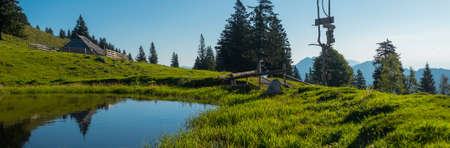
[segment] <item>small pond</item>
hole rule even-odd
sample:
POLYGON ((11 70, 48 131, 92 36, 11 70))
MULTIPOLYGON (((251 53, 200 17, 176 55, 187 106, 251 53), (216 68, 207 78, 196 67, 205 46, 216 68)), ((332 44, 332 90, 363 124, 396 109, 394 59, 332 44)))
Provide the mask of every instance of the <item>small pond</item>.
POLYGON ((36 148, 63 147, 70 148, 93 147, 128 147, 132 148, 137 147, 142 147, 146 144, 151 144, 166 134, 173 134, 186 127, 185 125, 187 120, 209 109, 214 109, 216 106, 209 105, 171 101, 154 100, 144 99, 126 99, 119 97, 103 95, 51 95, 33 96, 30 95, 26 96, 16 96, 0 97, 0 147, 31 147, 36 148))

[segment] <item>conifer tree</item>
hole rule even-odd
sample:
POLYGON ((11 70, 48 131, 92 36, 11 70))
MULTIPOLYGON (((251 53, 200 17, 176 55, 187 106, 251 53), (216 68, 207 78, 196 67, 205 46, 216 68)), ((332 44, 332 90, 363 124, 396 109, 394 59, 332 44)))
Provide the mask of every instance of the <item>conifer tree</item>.
POLYGON ((40 30, 40 29, 39 25, 36 25, 36 29, 40 30))
POLYGON ((46 27, 45 30, 45 32, 50 34, 53 35, 54 35, 53 30, 50 28, 46 27))
POLYGON ((64 30, 62 28, 59 33, 59 37, 62 38, 66 38, 66 34, 64 30))
POLYGON ((354 78, 355 86, 356 88, 361 89, 365 89, 367 88, 366 83, 366 81, 361 70, 360 71, 358 68, 357 73, 354 78))
POLYGON ((18 6, 18 1, 16 0, 0 0, 0 40, 2 40, 2 36, 1 33, 4 33, 20 37, 24 37, 25 36, 23 31, 25 25, 29 25, 26 15, 22 12, 22 8, 18 6))
POLYGON ((254 54, 251 49, 250 43, 251 31, 250 33, 251 26, 249 20, 249 16, 243 3, 239 0, 237 0, 234 7, 234 12, 231 16, 227 21, 227 24, 222 32, 219 40, 216 47, 217 52, 216 63, 216 67, 218 71, 223 71, 240 72, 245 71, 252 70, 256 68, 256 60, 254 54))
POLYGON ((155 47, 154 43, 152 41, 151 46, 149 52, 150 50, 149 61, 149 62, 153 64, 158 64, 158 58, 155 47))
POLYGON ((211 46, 208 46, 206 51, 205 62, 204 64, 208 71, 209 70, 215 70, 216 65, 216 61, 215 57, 214 52, 211 46))
POLYGON ((132 61, 133 61, 133 57, 132 57, 131 53, 128 53, 128 59, 132 61))
POLYGON ((178 68, 179 67, 178 56, 175 52, 173 52, 171 60, 171 67, 174 67, 178 68))
POLYGON ((136 58, 136 61, 139 62, 147 62, 146 57, 144 50, 144 49, 141 45, 139 48, 139 52, 136 58))
POLYGON ((311 76, 312 81, 318 84, 325 84, 322 79, 322 73, 323 59, 324 57, 328 67, 327 77, 326 75, 327 81, 327 85, 330 86, 351 86, 353 83, 353 70, 347 62, 344 57, 331 47, 327 49, 328 56, 326 58, 322 52, 319 57, 315 58, 313 66, 313 70, 311 76))
POLYGON ((80 15, 77 21, 77 23, 73 30, 71 34, 71 38, 74 39, 72 38, 77 38, 77 35, 85 36, 86 37, 90 37, 89 34, 88 29, 84 20, 82 16, 80 15))
POLYGON ((310 84, 314 83, 312 79, 312 75, 311 77, 312 72, 312 68, 310 66, 309 71, 309 72, 305 74, 305 80, 304 81, 308 83, 312 83, 310 84))
POLYGON ((422 77, 420 82, 420 86, 419 88, 421 92, 425 92, 427 93, 434 94, 436 93, 435 82, 432 75, 431 71, 429 67, 429 65, 427 62, 425 69, 424 74, 423 72, 423 77, 422 77))
POLYGON ((406 80, 405 89, 406 89, 408 93, 416 93, 418 90, 418 85, 419 85, 417 81, 415 76, 415 72, 411 66, 410 69, 410 74, 407 78, 406 80))
POLYGON ((389 39, 383 42, 377 44, 380 46, 377 50, 377 54, 374 61, 375 71, 373 74, 374 81, 373 85, 374 89, 386 92, 395 93, 399 94, 400 93, 404 93, 406 92, 404 84, 405 80, 403 74, 403 70, 399 55, 396 52, 396 48, 389 39))
POLYGON ((450 95, 450 84, 448 82, 448 77, 444 76, 446 75, 441 75, 440 88, 439 86, 440 90, 440 94, 446 95, 450 95))
POLYGON ((207 65, 205 64, 206 58, 206 49, 205 40, 202 34, 201 34, 200 38, 200 42, 198 50, 198 55, 195 61, 194 66, 193 68, 196 69, 204 70, 208 69, 207 65))
POLYGON ((252 27, 252 41, 253 45, 252 48, 255 52, 256 61, 260 61, 261 59, 264 61, 263 65, 265 70, 275 70, 285 68, 290 71, 292 61, 291 58, 291 50, 290 45, 288 41, 286 32, 281 24, 281 20, 278 19, 278 14, 273 12, 273 6, 271 0, 259 0, 259 4, 255 7, 251 17, 252 27))
POLYGON ((69 30, 68 28, 66 38, 69 38, 69 40, 72 36, 70 28, 69 30))

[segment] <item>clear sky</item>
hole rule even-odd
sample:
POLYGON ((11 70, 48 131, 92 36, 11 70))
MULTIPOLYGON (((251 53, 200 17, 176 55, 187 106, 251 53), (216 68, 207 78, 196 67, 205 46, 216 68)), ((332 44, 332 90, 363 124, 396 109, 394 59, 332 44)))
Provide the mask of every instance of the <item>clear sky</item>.
MULTIPOLYGON (((105 37, 117 47, 130 51, 135 56, 140 45, 147 49, 147 54, 151 41, 155 42, 156 48, 159 55, 159 63, 169 66, 171 52, 178 52, 181 65, 193 65, 201 32, 205 37, 208 45, 215 46, 219 36, 233 10, 235 0, 19 0, 30 22, 34 26, 39 25, 41 29, 49 26, 57 33, 61 27, 65 30, 73 28, 79 15, 83 15, 87 23, 90 33, 97 37, 105 37)), ((425 63, 429 62, 431 67, 440 67, 450 69, 450 8, 450 0, 333 0, 332 13, 336 18, 336 47, 346 58, 363 62, 374 59, 376 44, 389 38, 397 46, 404 66, 416 68, 424 67, 425 63)), ((307 45, 316 41, 316 28, 312 26, 315 18, 315 0, 273 0, 275 10, 279 15, 287 32, 292 49, 294 64, 306 57, 317 56, 321 50, 317 47, 307 45)), ((252 6, 256 5, 256 0, 242 0, 245 5, 252 6)))

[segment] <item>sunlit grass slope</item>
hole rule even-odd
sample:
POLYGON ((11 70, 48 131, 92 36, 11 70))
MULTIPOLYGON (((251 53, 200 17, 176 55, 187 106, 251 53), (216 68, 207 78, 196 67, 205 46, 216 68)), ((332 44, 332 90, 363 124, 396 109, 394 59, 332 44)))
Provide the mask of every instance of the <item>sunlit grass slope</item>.
POLYGON ((158 146, 165 147, 374 147, 450 147, 450 96, 417 94, 409 95, 396 95, 366 90, 359 90, 351 88, 331 88, 315 86, 301 86, 297 89, 288 89, 285 94, 271 97, 263 96, 259 92, 255 93, 230 95, 222 98, 224 105, 218 109, 202 114, 197 118, 192 119, 189 123, 190 129, 173 136, 166 136, 158 146))
MULTIPOLYGON (((149 79, 160 79, 175 78, 180 79, 182 78, 191 79, 215 78, 221 73, 206 71, 201 71, 167 67, 167 66, 118 60, 102 57, 105 61, 99 60, 97 56, 70 53, 41 51, 27 48, 27 40, 20 39, 9 35, 4 35, 6 40, 0 41, 0 85, 28 85, 51 84, 57 84, 82 81, 94 81, 106 79, 110 81, 118 82, 118 80, 122 80, 131 81, 135 79, 140 79, 143 77, 149 79)), ((27 28, 30 41, 57 47, 63 46, 66 41, 42 32, 31 28, 27 28)))

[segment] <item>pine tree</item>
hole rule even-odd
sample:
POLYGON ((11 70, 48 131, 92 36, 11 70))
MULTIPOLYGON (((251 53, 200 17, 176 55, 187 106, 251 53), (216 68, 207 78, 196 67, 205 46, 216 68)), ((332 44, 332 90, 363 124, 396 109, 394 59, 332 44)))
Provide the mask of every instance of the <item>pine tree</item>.
POLYGON ((234 7, 234 12, 231 16, 227 21, 227 24, 222 32, 219 40, 216 47, 217 52, 216 63, 216 67, 218 71, 223 71, 240 72, 245 71, 252 70, 256 68, 256 59, 249 43, 250 43, 251 31, 250 33, 251 26, 249 20, 249 15, 246 10, 246 8, 240 0, 237 0, 234 7))
POLYGON ((441 75, 440 88, 439 86, 440 90, 440 94, 446 95, 450 95, 450 84, 448 82, 448 77, 444 76, 446 75, 441 75))
POLYGON ((259 0, 259 4, 255 7, 251 17, 252 27, 252 47, 255 51, 256 62, 262 60, 264 61, 263 65, 265 70, 276 70, 284 68, 289 68, 286 70, 291 71, 291 66, 292 62, 291 57, 291 50, 290 45, 288 41, 286 32, 281 24, 281 20, 278 19, 278 14, 273 12, 273 6, 271 0, 259 0))
POLYGON ((399 55, 396 52, 396 48, 389 39, 383 42, 377 44, 380 46, 377 50, 377 54, 374 59, 375 72, 373 74, 374 81, 373 85, 374 89, 386 92, 395 93, 399 94, 400 93, 404 93, 406 92, 404 84, 405 80, 403 74, 403 70, 399 55))
POLYGON ((305 74, 305 80, 304 81, 308 83, 312 83, 310 84, 314 83, 312 79, 312 75, 311 77, 312 72, 312 68, 309 68, 309 72, 305 74))
POLYGON ((59 37, 62 38, 66 38, 66 34, 64 30, 62 28, 59 33, 59 37))
POLYGON ((147 62, 146 57, 144 50, 142 46, 139 47, 139 52, 136 58, 136 61, 139 62, 147 62))
POLYGON ((178 68, 179 67, 178 56, 175 52, 173 52, 171 60, 171 67, 177 67, 178 68))
POLYGON ((86 36, 84 37, 89 37, 89 34, 88 29, 84 20, 82 16, 80 15, 77 21, 77 23, 71 34, 71 36, 72 40, 73 38, 77 38, 77 35, 86 36))
POLYGON ((39 25, 36 25, 36 29, 40 30, 40 29, 39 25))
POLYGON ((206 58, 206 49, 205 40, 202 34, 201 34, 200 38, 200 42, 198 50, 198 55, 195 61, 194 65, 194 69, 197 69, 204 70, 208 69, 207 65, 205 64, 206 58))
POLYGON ((356 88, 361 89, 365 89, 367 88, 366 83, 366 81, 361 70, 358 69, 357 73, 354 78, 354 82, 355 82, 354 84, 356 88))
POLYGON ((427 62, 425 69, 424 74, 423 72, 423 77, 421 78, 419 90, 422 92, 431 93, 429 94, 434 94, 436 93, 435 82, 432 75, 431 71, 429 67, 429 65, 427 62))
POLYGON ((212 71, 216 69, 216 61, 215 57, 214 52, 211 46, 208 46, 206 52, 205 61, 204 65, 206 66, 207 70, 211 70, 212 71))
POLYGON ((129 60, 133 61, 133 57, 132 57, 131 53, 128 53, 128 56, 129 60))
POLYGON ((313 82, 319 84, 324 84, 323 80, 322 79, 322 74, 323 58, 325 58, 325 61, 327 64, 328 68, 327 77, 326 75, 328 87, 329 86, 351 86, 353 83, 353 71, 352 69, 347 62, 344 57, 331 47, 327 49, 328 56, 324 57, 324 56, 323 52, 319 57, 315 58, 313 66, 313 70, 311 75, 310 75, 313 82))
POLYGON ((70 39, 72 35, 71 32, 70 28, 69 30, 68 28, 66 38, 69 38, 70 39))
POLYGON ((149 61, 149 62, 153 64, 158 64, 158 58, 155 47, 154 43, 152 41, 151 46, 149 52, 150 50, 149 61))
POLYGON ((0 0, 0 40, 2 40, 2 36, 1 33, 4 33, 20 37, 24 37, 25 35, 23 30, 25 25, 29 25, 26 15, 22 12, 22 8, 18 6, 18 1, 16 0, 0 0))
POLYGON ((54 33, 52 29, 51 28, 47 28, 46 26, 45 31, 45 32, 50 34, 53 35, 54 35, 54 33))
POLYGON ((292 69, 294 69, 293 73, 293 77, 298 78, 296 79, 302 80, 300 73, 298 70, 299 69, 294 66, 294 68, 292 69))
POLYGON ((408 76, 406 81, 405 88, 406 89, 408 93, 416 93, 418 90, 418 83, 415 77, 415 72, 411 66, 410 69, 410 75, 408 76))

